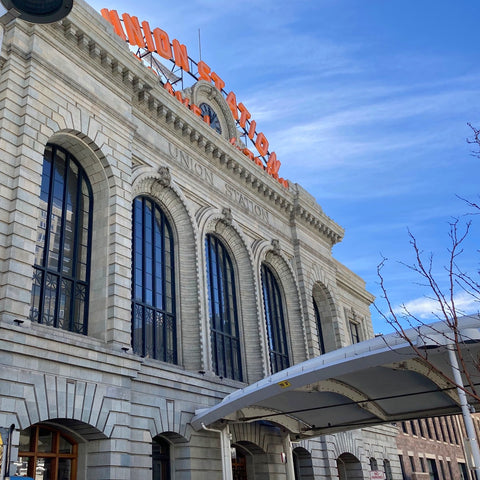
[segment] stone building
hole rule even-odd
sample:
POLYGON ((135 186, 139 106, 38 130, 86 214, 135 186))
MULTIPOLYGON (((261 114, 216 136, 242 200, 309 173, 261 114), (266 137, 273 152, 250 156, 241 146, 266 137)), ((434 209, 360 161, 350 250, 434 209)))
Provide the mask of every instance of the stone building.
MULTIPOLYGON (((33 25, 16 19, 5 26, 0 61, 0 429, 5 444, 1 475, 22 475, 44 480, 221 479, 232 461, 234 478, 262 479, 369 478, 373 457, 387 477, 401 478, 393 428, 379 427, 293 442, 287 429, 268 421, 229 425, 232 459, 221 458, 219 424, 195 432, 189 423, 196 410, 213 405, 233 391, 293 364, 374 335, 368 310, 372 299, 361 279, 332 257, 332 248, 345 234, 302 187, 278 178, 276 164, 265 167, 243 150, 240 126, 223 92, 204 76, 175 95, 144 62, 139 62, 109 22, 81 0, 77 0, 68 18, 50 25, 33 25)), ((264 151, 265 142, 257 137, 257 146, 264 151)))

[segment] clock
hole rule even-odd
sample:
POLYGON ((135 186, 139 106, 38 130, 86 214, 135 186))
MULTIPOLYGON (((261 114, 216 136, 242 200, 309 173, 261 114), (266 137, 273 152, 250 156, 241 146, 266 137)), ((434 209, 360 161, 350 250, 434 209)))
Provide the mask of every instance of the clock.
POLYGON ((220 123, 218 116, 211 106, 206 103, 203 103, 198 106, 201 110, 202 115, 204 116, 208 115, 210 119, 210 125, 217 133, 221 134, 222 132, 221 126, 220 123))

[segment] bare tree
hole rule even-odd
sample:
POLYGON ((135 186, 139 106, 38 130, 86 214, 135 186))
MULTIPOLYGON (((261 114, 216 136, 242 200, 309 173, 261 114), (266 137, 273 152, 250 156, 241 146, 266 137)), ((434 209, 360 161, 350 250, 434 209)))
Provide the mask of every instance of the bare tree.
MULTIPOLYGON (((458 320, 465 315, 457 303, 458 293, 462 292, 468 296, 480 306, 480 273, 477 269, 475 274, 468 273, 459 265, 459 259, 464 252, 465 241, 469 236, 472 224, 471 220, 462 223, 458 218, 449 223, 449 244, 447 248, 448 255, 443 271, 439 274, 434 272, 434 263, 433 254, 425 254, 420 248, 416 238, 412 232, 408 231, 410 241, 414 254, 414 263, 410 265, 403 263, 405 267, 413 271, 422 286, 426 287, 428 293, 426 297, 433 301, 436 306, 433 316, 448 326, 448 332, 442 334, 447 342, 454 346, 459 363, 459 368, 465 379, 465 385, 458 385, 450 375, 437 369, 433 364, 428 361, 428 350, 423 349, 415 344, 406 332, 409 327, 419 331, 425 324, 424 320, 412 313, 405 304, 398 309, 393 306, 388 294, 384 276, 382 271, 388 259, 384 258, 377 268, 377 272, 382 293, 381 298, 386 302, 386 311, 382 310, 375 302, 375 308, 380 315, 394 330, 399 336, 409 343, 417 355, 421 358, 434 370, 449 382, 462 390, 471 398, 480 401, 480 393, 471 378, 466 367, 464 356, 460 347, 462 340, 460 336, 458 320)), ((466 140, 480 148, 480 131, 469 124, 474 136, 466 140)), ((480 203, 463 199, 472 210, 466 215, 473 215, 480 214, 480 203)), ((471 153, 480 159, 480 150, 476 150, 471 153)), ((480 362, 476 358, 476 366, 480 371, 480 362)))

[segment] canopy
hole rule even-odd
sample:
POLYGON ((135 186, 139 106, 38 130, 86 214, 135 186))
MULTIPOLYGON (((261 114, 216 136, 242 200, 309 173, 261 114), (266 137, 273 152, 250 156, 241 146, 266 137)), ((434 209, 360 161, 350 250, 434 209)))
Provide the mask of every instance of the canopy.
MULTIPOLYGON (((444 323, 440 322, 405 332, 413 345, 426 354, 426 359, 422 359, 411 345, 396 333, 381 336, 327 353, 291 367, 230 394, 215 406, 197 411, 192 421, 193 428, 198 429, 222 420, 237 423, 251 422, 263 420, 276 423, 284 427, 298 438, 304 438, 378 424, 432 416, 461 413, 460 402, 453 376, 447 345, 455 344, 451 329, 444 323)), ((464 363, 474 385, 480 385, 479 359, 480 355, 480 316, 472 316, 459 319, 460 347, 460 358, 464 363)), ((480 406, 472 396, 468 394, 467 399, 472 406, 480 406)))

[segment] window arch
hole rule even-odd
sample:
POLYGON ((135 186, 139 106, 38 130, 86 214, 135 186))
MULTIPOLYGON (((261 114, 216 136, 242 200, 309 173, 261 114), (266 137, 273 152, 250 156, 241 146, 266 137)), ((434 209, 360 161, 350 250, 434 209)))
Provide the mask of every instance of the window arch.
POLYGON ((32 321, 87 335, 88 328, 88 308, 93 206, 93 196, 90 183, 84 170, 73 156, 63 148, 49 144, 45 149, 41 184, 40 203, 40 214, 37 227, 37 239, 32 290, 32 304, 30 315, 32 321))
POLYGON ((140 196, 134 199, 133 210, 133 263, 132 286, 132 346, 134 353, 171 363, 177 363, 177 344, 175 296, 174 240, 171 226, 165 214, 156 202, 145 196, 140 196))
POLYGON ((16 474, 22 476, 27 476, 36 479, 40 479, 47 478, 53 480, 75 480, 77 468, 78 450, 78 446, 76 442, 68 436, 53 428, 45 425, 35 425, 20 432, 19 457, 16 474))
POLYGON ((271 372, 275 373, 290 366, 290 362, 288 352, 287 340, 283 308, 283 300, 280 288, 276 278, 272 271, 266 264, 262 264, 261 271, 261 276, 264 308, 269 346, 269 351, 271 372))
POLYGON ((230 255, 222 242, 216 236, 207 234, 205 239, 207 280, 208 288, 210 325, 213 366, 216 375, 243 381, 238 319, 238 314, 234 270, 230 255))

